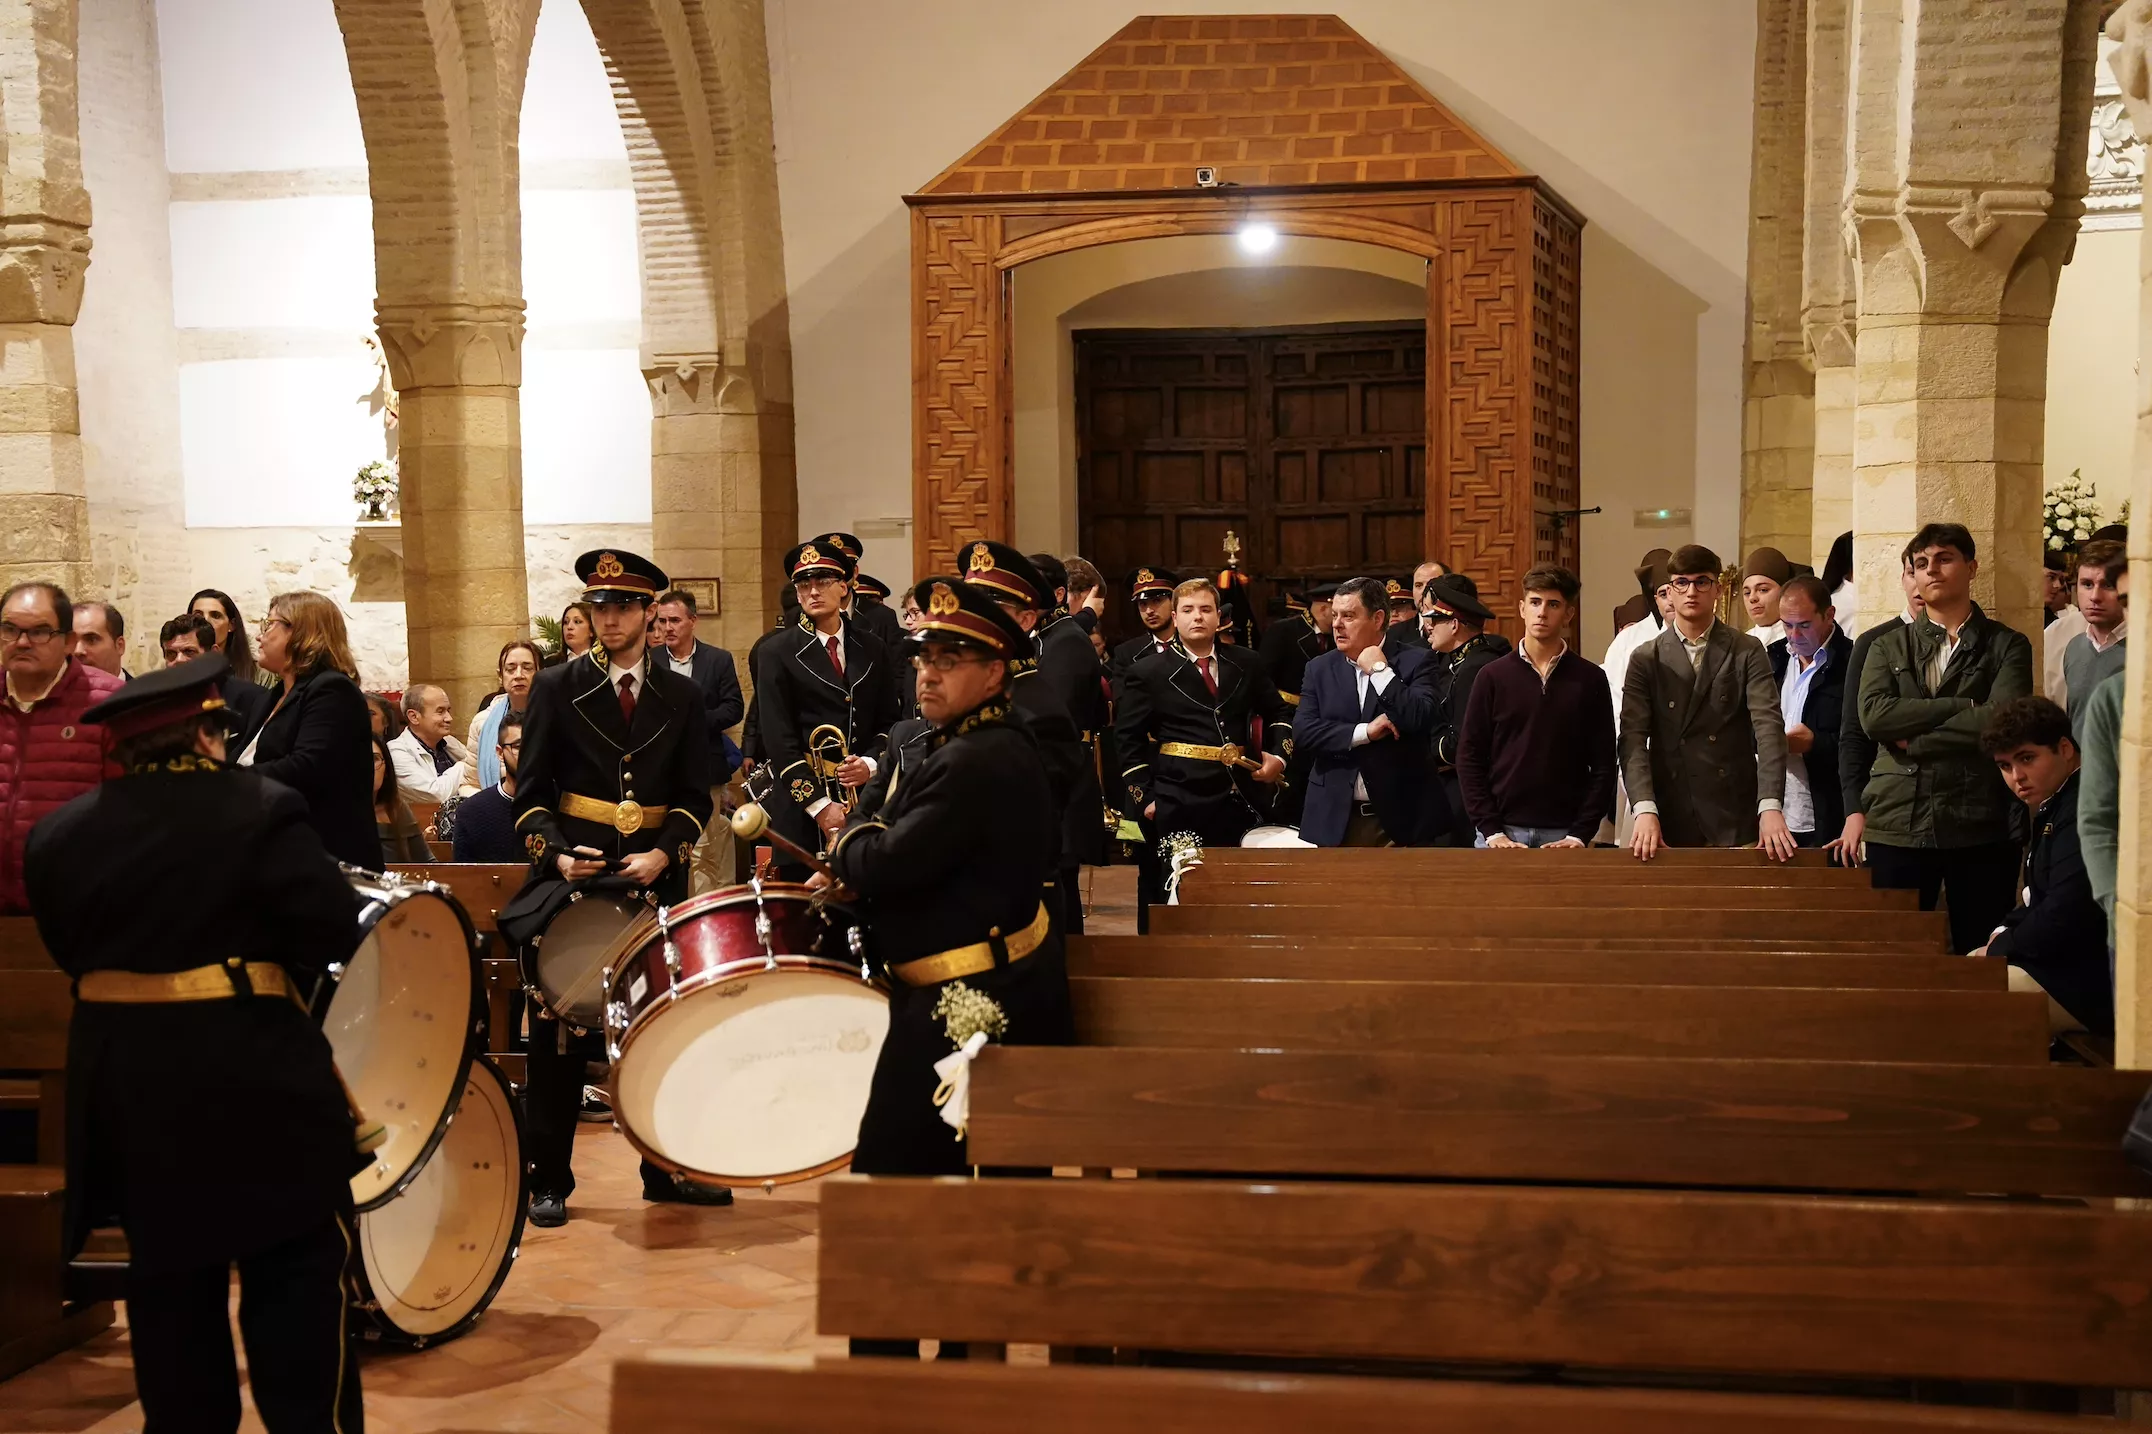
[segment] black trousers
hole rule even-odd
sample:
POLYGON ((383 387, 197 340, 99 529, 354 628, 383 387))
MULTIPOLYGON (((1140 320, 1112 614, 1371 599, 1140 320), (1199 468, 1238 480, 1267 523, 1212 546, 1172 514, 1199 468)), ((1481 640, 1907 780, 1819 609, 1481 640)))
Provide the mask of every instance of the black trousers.
MULTIPOLYGON (((533 1197, 552 1195, 565 1201, 575 1188, 572 1159, 588 1061, 603 1058, 603 1038, 597 1033, 566 1033, 558 1022, 533 1010, 530 1020, 530 1038, 526 1061, 527 1085, 524 1094, 525 1143, 530 1170, 529 1187, 533 1197)), ((645 1159, 640 1166, 645 1182, 670 1182, 669 1174, 645 1159)))
MULTIPOLYGON (((269 1434, 361 1434, 364 1418, 355 1346, 348 1319, 347 1266, 356 1259, 351 1215, 337 1215, 308 1233, 238 1261, 241 1296, 239 1321, 255 1404, 269 1434)), ((230 1434, 241 1422, 239 1387, 228 1309, 231 1266, 222 1263, 163 1273, 129 1272, 125 1295, 137 1390, 145 1413, 144 1434, 230 1434)))
POLYGON ((1062 897, 1062 929, 1065 934, 1084 934, 1084 918, 1082 869, 1079 864, 1059 868, 1057 875, 1058 889, 1062 897))
POLYGON ((2006 913, 2015 905, 2020 851, 2013 841, 1955 848, 1911 848, 1880 844, 1871 839, 1865 847, 1875 889, 1917 889, 1921 910, 1934 911, 1940 893, 1948 896, 1951 945, 1959 955, 1981 948, 2006 913))

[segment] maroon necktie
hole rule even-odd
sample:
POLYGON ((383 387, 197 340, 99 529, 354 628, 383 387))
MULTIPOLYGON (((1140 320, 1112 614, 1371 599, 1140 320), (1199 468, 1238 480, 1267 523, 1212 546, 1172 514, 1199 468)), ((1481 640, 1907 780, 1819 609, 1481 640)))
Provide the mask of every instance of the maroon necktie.
POLYGON ((622 675, 618 683, 619 705, 624 724, 631 725, 637 706, 633 688, 633 673, 622 675))
POLYGON ((1211 696, 1215 698, 1219 693, 1219 686, 1212 673, 1211 666, 1214 659, 1209 656, 1198 661, 1199 671, 1211 696))

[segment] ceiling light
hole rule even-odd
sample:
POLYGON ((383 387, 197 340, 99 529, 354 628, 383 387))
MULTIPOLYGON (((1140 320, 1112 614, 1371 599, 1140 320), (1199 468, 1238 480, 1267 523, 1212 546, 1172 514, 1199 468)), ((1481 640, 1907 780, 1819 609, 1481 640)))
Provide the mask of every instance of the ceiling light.
POLYGON ((1243 225, 1238 232, 1238 242, 1243 251, 1252 255, 1264 254, 1275 248, 1278 238, 1277 231, 1270 224, 1258 221, 1251 221, 1243 225))

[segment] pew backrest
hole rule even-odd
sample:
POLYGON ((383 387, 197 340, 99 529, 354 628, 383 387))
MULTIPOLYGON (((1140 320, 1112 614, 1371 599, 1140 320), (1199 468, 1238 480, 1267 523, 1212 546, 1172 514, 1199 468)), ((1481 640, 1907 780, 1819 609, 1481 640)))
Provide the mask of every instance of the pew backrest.
POLYGON ((447 886, 469 915, 475 931, 482 933, 497 931, 497 913, 522 888, 530 867, 520 864, 503 865, 468 863, 436 862, 428 864, 400 864, 391 866, 389 870, 447 886))

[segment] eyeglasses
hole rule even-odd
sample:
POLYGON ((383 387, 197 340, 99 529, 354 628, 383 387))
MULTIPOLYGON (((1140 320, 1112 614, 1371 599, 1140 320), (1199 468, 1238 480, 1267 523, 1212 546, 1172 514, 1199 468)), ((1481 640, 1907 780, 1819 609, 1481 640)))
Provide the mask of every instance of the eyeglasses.
POLYGON ((27 639, 33 645, 44 646, 61 635, 60 629, 47 625, 28 628, 19 627, 12 623, 0 622, 0 645, 12 645, 21 640, 27 639))
POLYGON ((258 632, 265 636, 273 628, 281 626, 287 628, 291 626, 288 620, 281 617, 271 616, 263 620, 259 625, 258 632))
POLYGON ((1678 576, 1671 578, 1669 586, 1677 592, 1688 592, 1717 586, 1717 578, 1707 575, 1701 576, 1678 576))
POLYGON ((817 591, 842 585, 846 581, 840 577, 817 577, 799 578, 794 580, 794 587, 817 591))
POLYGON ((936 672, 945 675, 964 665, 973 665, 994 659, 976 656, 961 656, 954 653, 915 654, 911 659, 916 670, 924 671, 930 668, 936 672))
POLYGON ((518 753, 523 743, 519 740, 514 742, 502 741, 497 743, 498 749, 504 752, 518 753))

